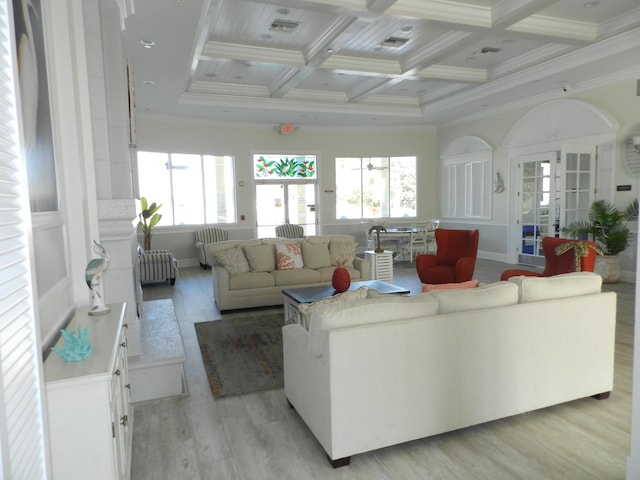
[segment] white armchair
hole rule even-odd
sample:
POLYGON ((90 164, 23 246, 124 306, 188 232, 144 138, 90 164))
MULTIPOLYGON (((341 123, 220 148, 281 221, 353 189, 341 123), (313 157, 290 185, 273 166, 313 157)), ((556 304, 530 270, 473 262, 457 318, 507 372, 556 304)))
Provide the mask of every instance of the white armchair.
POLYGON ((139 244, 138 249, 138 258, 140 269, 141 284, 152 282, 166 281, 169 280, 170 284, 174 286, 178 273, 178 263, 172 253, 167 250, 162 249, 145 251, 139 244))

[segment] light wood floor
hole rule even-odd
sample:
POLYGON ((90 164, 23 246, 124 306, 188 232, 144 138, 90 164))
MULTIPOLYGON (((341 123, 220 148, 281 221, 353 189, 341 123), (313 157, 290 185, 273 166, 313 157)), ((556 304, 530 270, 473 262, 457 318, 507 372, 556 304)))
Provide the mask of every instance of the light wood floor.
MULTIPOLYGON (((162 284, 144 287, 145 301, 172 297, 186 349, 186 371, 190 396, 137 403, 134 408, 132 480, 239 479, 289 479, 294 480, 317 479, 392 479, 396 480, 455 479, 522 479, 603 480, 624 479, 630 436, 633 328, 635 284, 623 283, 603 288, 618 292, 618 310, 616 344, 615 387, 609 399, 600 401, 588 398, 513 417, 372 452, 353 456, 350 466, 334 470, 330 466, 321 447, 295 412, 287 404, 282 389, 214 401, 204 373, 193 324, 197 322, 219 319, 220 315, 213 301, 210 272, 195 268, 182 268, 175 287, 162 284)), ((484 282, 497 281, 502 270, 514 266, 487 260, 478 260, 475 277, 484 282)), ((420 285, 412 265, 395 266, 395 282, 418 293, 420 285)))

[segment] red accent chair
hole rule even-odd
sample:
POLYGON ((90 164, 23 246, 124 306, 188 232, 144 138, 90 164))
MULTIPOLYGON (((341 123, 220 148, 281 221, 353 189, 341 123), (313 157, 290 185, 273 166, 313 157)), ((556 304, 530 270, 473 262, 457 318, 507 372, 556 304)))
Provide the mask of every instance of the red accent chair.
POLYGON ((478 246, 479 236, 479 230, 454 230, 438 228, 434 231, 437 248, 436 254, 424 254, 416 256, 416 267, 417 273, 422 283, 429 284, 457 283, 471 280, 474 272, 478 246))
MULTIPOLYGON (((501 280, 508 280, 510 277, 523 275, 528 276, 533 276, 546 277, 566 273, 570 273, 575 271, 575 265, 574 250, 570 250, 560 255, 555 255, 555 247, 566 242, 583 242, 595 247, 597 243, 590 241, 585 241, 554 237, 544 237, 542 240, 542 247, 545 260, 545 266, 543 272, 537 272, 528 270, 516 269, 511 269, 504 271, 501 275, 501 280)), ((581 258, 581 271, 593 272, 597 253, 594 249, 589 249, 587 256, 581 258)))

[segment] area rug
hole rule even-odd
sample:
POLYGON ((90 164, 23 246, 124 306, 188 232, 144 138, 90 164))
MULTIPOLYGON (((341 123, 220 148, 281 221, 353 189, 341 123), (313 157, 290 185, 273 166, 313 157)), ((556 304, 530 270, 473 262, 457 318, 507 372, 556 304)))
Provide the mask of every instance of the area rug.
POLYGON ((282 388, 284 384, 283 374, 282 329, 284 318, 283 309, 275 309, 246 311, 222 315, 222 320, 196 323, 195 328, 208 380, 215 398, 225 397, 282 388))

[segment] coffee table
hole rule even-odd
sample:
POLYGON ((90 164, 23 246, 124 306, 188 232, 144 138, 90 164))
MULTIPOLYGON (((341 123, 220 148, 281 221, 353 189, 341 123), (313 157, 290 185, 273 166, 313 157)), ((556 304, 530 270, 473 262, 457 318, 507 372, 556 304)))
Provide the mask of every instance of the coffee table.
MULTIPOLYGON (((284 302, 284 316, 285 324, 294 323, 301 323, 301 317, 297 306, 303 303, 312 303, 334 295, 337 291, 330 285, 317 286, 296 288, 287 288, 282 290, 284 302)), ((410 290, 379 280, 369 280, 365 281, 352 282, 349 289, 352 291, 364 286, 383 294, 409 294, 410 290)))

